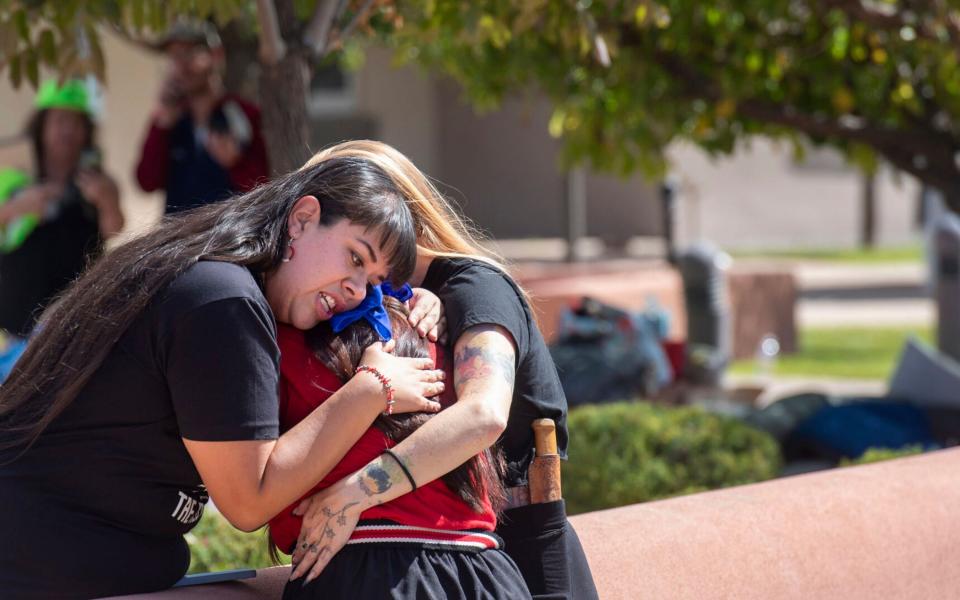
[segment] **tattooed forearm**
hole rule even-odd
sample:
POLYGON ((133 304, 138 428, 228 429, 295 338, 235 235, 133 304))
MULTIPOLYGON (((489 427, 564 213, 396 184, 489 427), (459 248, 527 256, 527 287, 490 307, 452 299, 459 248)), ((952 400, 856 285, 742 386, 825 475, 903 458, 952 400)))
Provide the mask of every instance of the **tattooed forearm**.
POLYGON ((359 476, 359 486, 366 496, 371 496, 384 493, 393 486, 390 473, 381 465, 375 463, 365 467, 359 476))
POLYGON ((456 351, 454 358, 455 364, 455 381, 457 392, 461 393, 462 387, 473 381, 490 377, 496 377, 505 382, 512 388, 515 380, 515 354, 512 348, 503 343, 493 343, 488 336, 478 336, 471 339, 456 351))

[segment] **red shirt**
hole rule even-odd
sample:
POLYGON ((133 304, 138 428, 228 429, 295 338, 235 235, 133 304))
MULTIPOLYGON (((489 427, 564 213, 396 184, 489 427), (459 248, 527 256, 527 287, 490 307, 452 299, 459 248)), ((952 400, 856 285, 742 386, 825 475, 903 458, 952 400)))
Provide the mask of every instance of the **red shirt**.
MULTIPOLYGON (((496 528, 496 517, 488 501, 484 499, 484 510, 478 513, 457 496, 441 479, 417 487, 415 491, 361 513, 361 520, 385 519, 404 525, 438 530, 457 531, 477 530, 492 531, 496 528)), ((281 350, 280 415, 280 432, 289 430, 329 397, 342 385, 338 378, 312 355, 306 344, 303 331, 278 323, 278 344, 281 350)), ((326 477, 302 498, 307 497, 360 469, 393 444, 380 429, 371 426, 326 477)), ((299 501, 287 508, 270 521, 270 535, 277 547, 289 554, 298 537, 302 519, 292 514, 299 501)), ((451 385, 440 399, 442 406, 449 406, 455 399, 451 385)), ((438 368, 444 368, 442 355, 432 343, 429 348, 438 368)))

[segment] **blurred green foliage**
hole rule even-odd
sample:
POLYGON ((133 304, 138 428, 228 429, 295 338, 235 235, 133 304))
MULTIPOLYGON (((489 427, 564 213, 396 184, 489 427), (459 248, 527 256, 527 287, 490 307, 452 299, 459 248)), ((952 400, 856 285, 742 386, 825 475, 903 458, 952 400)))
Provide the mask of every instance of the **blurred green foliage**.
POLYGON ((564 463, 562 475, 563 494, 571 514, 766 480, 778 475, 781 462, 778 444, 772 437, 731 418, 714 415, 691 407, 672 408, 637 402, 586 406, 572 410, 569 419, 570 440, 569 460, 564 463))
MULTIPOLYGON (((395 49, 398 61, 419 63, 456 78, 477 107, 492 108, 507 94, 544 93, 553 104, 553 116, 543 126, 564 143, 567 162, 587 160, 600 169, 660 176, 666 169, 665 148, 676 139, 691 141, 713 154, 731 153, 738 143, 756 134, 781 138, 801 156, 810 143, 834 145, 865 170, 875 169, 878 156, 943 191, 954 208, 960 207, 960 9, 955 2, 917 2, 905 0, 570 0, 413 0, 406 2, 351 0, 337 4, 337 17, 364 16, 357 25, 338 28, 343 37, 374 39, 395 49)), ((0 66, 15 84, 25 79, 35 83, 41 63, 65 72, 104 72, 98 26, 104 25, 135 37, 162 31, 174 15, 191 15, 224 23, 238 19, 257 30, 256 1, 247 0, 0 0, 0 66)), ((319 6, 318 0, 273 0, 293 7, 298 30, 283 35, 293 48, 319 6)), ((332 49, 344 48, 339 38, 332 49)))
POLYGON ((944 189, 960 188, 957 161, 960 103, 960 11, 953 2, 798 0, 661 0, 551 2, 546 0, 460 2, 455 0, 426 0, 400 4, 402 19, 383 31, 384 40, 396 47, 401 58, 434 66, 454 76, 478 105, 492 106, 508 93, 534 88, 545 91, 556 106, 548 130, 565 141, 568 159, 588 158, 597 166, 626 173, 637 169, 656 176, 664 171, 666 145, 678 137, 693 142, 712 153, 730 153, 744 137, 759 133, 785 139, 802 155, 806 140, 835 145, 862 168, 873 169, 877 152, 898 167, 944 189))
MULTIPOLYGON (((191 561, 189 573, 198 573, 246 568, 262 568, 274 565, 268 551, 266 529, 248 533, 235 529, 217 510, 207 510, 196 527, 185 536, 191 550, 191 561)), ((289 564, 289 557, 282 555, 285 564, 289 564)))
POLYGON ((919 445, 908 446, 898 449, 876 448, 870 448, 862 455, 856 459, 843 459, 839 465, 840 467, 874 463, 910 456, 918 455, 923 452, 923 447, 919 445))

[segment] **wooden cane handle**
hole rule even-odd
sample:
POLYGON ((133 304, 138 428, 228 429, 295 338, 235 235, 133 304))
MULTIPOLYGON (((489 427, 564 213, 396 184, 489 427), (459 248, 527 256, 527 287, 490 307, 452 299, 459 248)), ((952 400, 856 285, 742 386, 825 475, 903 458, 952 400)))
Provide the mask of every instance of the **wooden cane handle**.
POLYGON ((552 419, 544 418, 535 420, 532 425, 534 432, 536 455, 539 456, 553 455, 557 454, 556 426, 552 419))

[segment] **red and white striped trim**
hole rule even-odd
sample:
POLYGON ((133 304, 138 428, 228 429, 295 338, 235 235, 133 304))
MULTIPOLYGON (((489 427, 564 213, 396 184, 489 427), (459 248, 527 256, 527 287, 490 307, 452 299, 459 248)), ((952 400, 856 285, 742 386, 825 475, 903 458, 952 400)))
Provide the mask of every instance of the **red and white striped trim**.
POLYGON ((414 544, 436 548, 478 551, 501 548, 500 538, 491 533, 476 531, 457 531, 433 529, 413 526, 385 524, 381 525, 361 525, 357 526, 347 544, 394 543, 414 544))

